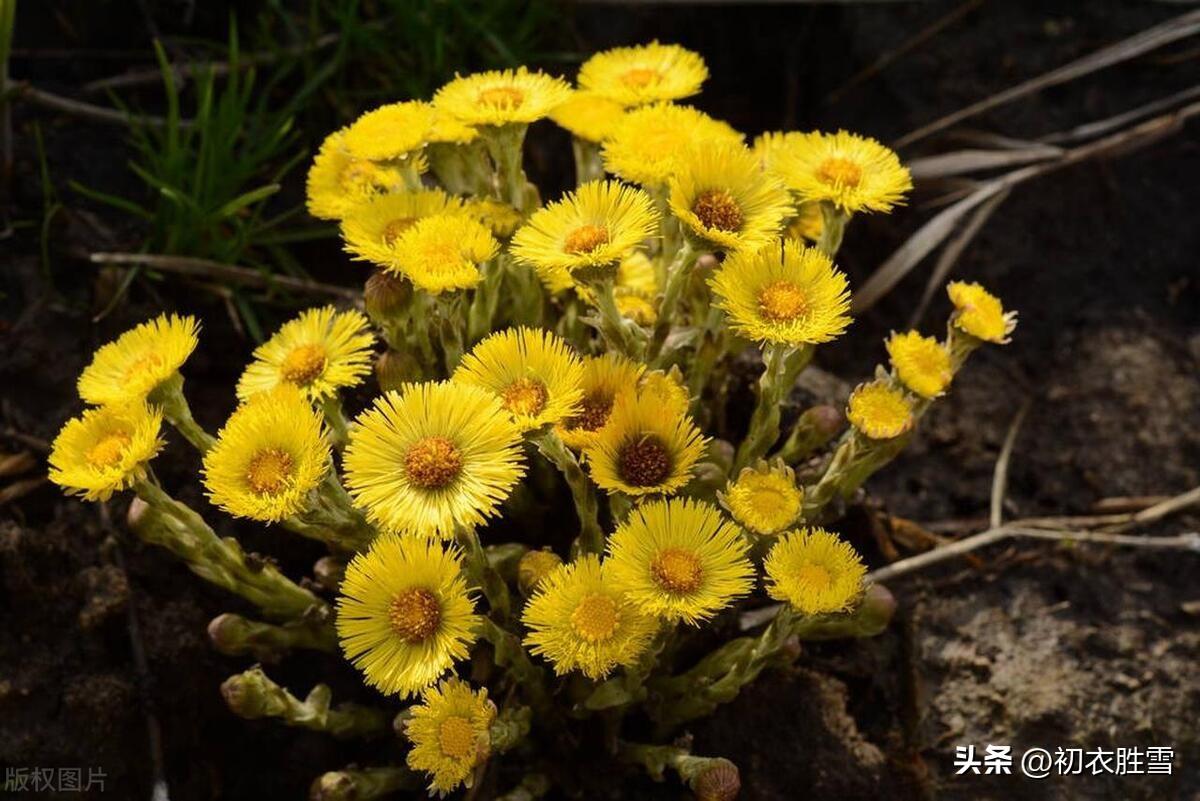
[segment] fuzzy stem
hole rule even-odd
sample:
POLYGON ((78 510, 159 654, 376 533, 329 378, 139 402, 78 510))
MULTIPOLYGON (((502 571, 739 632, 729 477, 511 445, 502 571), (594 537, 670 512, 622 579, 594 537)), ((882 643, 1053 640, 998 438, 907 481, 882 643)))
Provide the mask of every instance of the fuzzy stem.
POLYGON ((757 399, 756 406, 751 418, 748 433, 739 446, 732 475, 737 475, 741 470, 766 454, 776 443, 780 434, 781 405, 799 374, 812 358, 813 346, 807 345, 796 348, 777 343, 766 345, 763 353, 765 365, 756 389, 757 399))
POLYGON ((147 400, 152 404, 157 405, 162 409, 163 415, 171 425, 201 453, 206 453, 216 442, 215 438, 204 430, 193 418, 189 405, 182 391, 183 383, 182 375, 177 372, 152 391, 147 400))
POLYGON ((257 666, 229 678, 221 685, 221 693, 231 711, 245 719, 276 718, 290 726, 328 733, 338 738, 376 737, 387 729, 386 718, 380 710, 347 702, 331 708, 332 692, 327 685, 317 683, 303 701, 270 679, 257 666))
POLYGON ((526 179, 522 166, 523 146, 527 125, 518 123, 513 123, 500 126, 486 128, 483 133, 488 152, 496 168, 496 196, 520 211, 525 211, 525 191, 526 179))
POLYGON ((605 542, 604 534, 599 523, 598 501, 593 487, 576 458, 553 431, 547 431, 534 437, 534 443, 541 454, 555 465, 564 477, 570 488, 580 525, 580 532, 572 548, 573 556, 589 553, 598 555, 603 551, 605 542))
POLYGON ((502 578, 489 562, 475 528, 461 527, 456 528, 456 539, 464 553, 465 569, 470 582, 481 589, 488 602, 494 617, 502 621, 507 620, 511 612, 511 603, 509 591, 502 578))
POLYGON ((493 331, 495 317, 498 306, 506 268, 503 259, 508 258, 503 255, 482 266, 483 279, 474 291, 468 313, 466 345, 473 345, 493 331))
POLYGON ((644 358, 647 344, 645 332, 635 323, 623 317, 616 305, 614 283, 611 277, 588 283, 592 291, 599 316, 599 328, 609 347, 620 352, 631 360, 640 361, 644 358))
POLYGON ((315 491, 311 494, 309 506, 303 512, 282 521, 282 525, 290 530, 303 536, 323 542, 333 549, 344 552, 356 553, 365 550, 377 534, 368 522, 362 512, 357 509, 341 484, 331 464, 327 474, 315 491))
POLYGON ((491 644, 494 650, 496 663, 506 668, 508 673, 525 690, 525 697, 536 714, 539 721, 547 721, 557 719, 558 712, 554 708, 547 686, 545 672, 533 663, 518 637, 490 620, 484 617, 480 635, 491 644))
POLYGON ((600 144, 582 139, 578 137, 572 137, 572 149, 574 160, 576 179, 576 185, 579 186, 590 181, 604 178, 604 169, 600 153, 600 144))
POLYGON ((663 347, 671 331, 676 308, 700 253, 685 239, 675 254, 667 274, 662 299, 657 312, 657 319, 649 351, 650 362, 653 367, 660 366, 663 347))
POLYGON ((349 441, 348 424, 338 395, 335 393, 321 400, 320 404, 321 410, 328 425, 333 445, 340 451, 349 441))
POLYGON ((424 788, 424 779, 418 774, 403 767, 391 766, 343 770, 328 772, 317 778, 310 787, 309 801, 373 801, 396 792, 407 790, 416 793, 424 788))
POLYGON ((234 613, 224 613, 213 619, 208 626, 208 636, 215 650, 228 656, 249 655, 262 662, 276 662, 292 650, 302 649, 336 653, 338 640, 335 629, 330 621, 318 622, 300 621, 279 625, 252 620, 234 613))
POLYGON ((827 201, 822 201, 821 208, 823 222, 821 234, 814 245, 832 259, 836 257, 842 243, 846 226, 851 217, 850 213, 840 209, 827 201))

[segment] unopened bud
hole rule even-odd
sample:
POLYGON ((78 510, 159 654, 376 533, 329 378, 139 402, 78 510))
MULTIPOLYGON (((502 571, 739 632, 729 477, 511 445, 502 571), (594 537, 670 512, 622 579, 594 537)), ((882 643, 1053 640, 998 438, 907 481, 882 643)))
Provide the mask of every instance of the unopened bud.
POLYGON ((129 506, 126 518, 128 526, 135 531, 146 522, 146 517, 150 510, 149 505, 139 497, 135 496, 129 506))
POLYGON ((322 556, 314 565, 313 572, 317 582, 325 589, 334 592, 338 590, 344 578, 347 563, 333 556, 322 556))
POLYGON ((518 585, 522 593, 527 596, 532 595, 540 583, 544 578, 564 563, 557 554, 548 550, 530 550, 521 557, 518 563, 518 585))
POLYGON ((366 281, 364 289, 364 304, 368 315, 377 322, 395 317, 406 309, 413 295, 413 287, 407 279, 384 270, 376 270, 366 281))
POLYGON ((889 590, 881 584, 871 584, 866 590, 855 615, 859 636, 874 636, 884 631, 894 615, 897 605, 895 598, 889 590))
POLYGON ((240 645, 246 640, 246 620, 242 616, 230 613, 223 613, 212 620, 208 626, 207 631, 211 643, 217 652, 227 655, 236 655, 245 651, 240 645))
POLYGON ((219 688, 224 700, 231 711, 241 717, 249 719, 261 718, 272 713, 271 693, 278 688, 257 666, 242 673, 229 677, 219 688))
POLYGON ((376 378, 381 390, 385 392, 400 389, 404 384, 421 380, 423 374, 420 365, 412 355, 402 351, 388 350, 378 356, 375 365, 376 378))
POLYGON ((829 405, 819 405, 807 409, 797 420, 786 442, 779 452, 779 456, 790 464, 795 464, 807 458, 834 438, 846 425, 844 413, 836 407, 829 405))
POLYGON ((725 759, 714 759, 711 765, 702 771, 695 779, 691 785, 698 801, 733 801, 738 797, 741 787, 739 770, 735 764, 725 759))
POLYGON ((310 787, 309 796, 310 801, 354 801, 358 798, 357 785, 353 777, 347 773, 342 771, 326 772, 312 782, 310 787))

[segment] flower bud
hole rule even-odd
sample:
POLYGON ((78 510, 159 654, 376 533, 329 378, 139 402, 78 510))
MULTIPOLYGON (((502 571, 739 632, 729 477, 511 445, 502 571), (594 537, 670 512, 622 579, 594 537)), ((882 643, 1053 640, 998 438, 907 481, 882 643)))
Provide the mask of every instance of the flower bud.
POLYGON ((317 582, 325 589, 334 592, 338 590, 345 575, 346 563, 338 558, 331 556, 322 556, 314 565, 313 572, 317 582))
POLYGON ((866 590, 855 615, 858 625, 858 636, 874 636, 882 632, 890 622, 895 612, 897 605, 895 598, 889 590, 881 584, 871 584, 866 590))
POLYGON ((376 322, 389 319, 403 312, 412 298, 413 290, 411 283, 402 277, 383 270, 375 270, 366 281, 364 289, 364 304, 368 315, 376 322))
POLYGON ((129 506, 126 517, 129 528, 135 531, 146 522, 146 517, 150 510, 149 505, 139 497, 135 496, 129 506))
POLYGON ((356 782, 351 775, 343 771, 326 772, 314 780, 310 786, 309 797, 310 801, 354 801, 358 796, 356 782))
POLYGON ((229 709, 240 717, 251 719, 262 717, 268 713, 268 706, 264 683, 265 675, 255 667, 242 673, 230 677, 220 685, 220 691, 229 709))
POLYGON ((422 378, 422 372, 420 366, 412 355, 407 353, 393 350, 389 350, 379 355, 376 361, 375 368, 376 378, 381 390, 385 392, 399 389, 406 383, 418 381, 422 378))
POLYGON ((698 801, 734 801, 739 794, 741 786, 739 770, 735 764, 725 759, 714 759, 711 765, 703 770, 692 782, 692 789, 698 801))
POLYGON ((521 557, 518 563, 518 585, 522 593, 527 596, 532 595, 541 581, 553 571, 563 564, 562 559, 556 554, 549 550, 530 550, 521 557))

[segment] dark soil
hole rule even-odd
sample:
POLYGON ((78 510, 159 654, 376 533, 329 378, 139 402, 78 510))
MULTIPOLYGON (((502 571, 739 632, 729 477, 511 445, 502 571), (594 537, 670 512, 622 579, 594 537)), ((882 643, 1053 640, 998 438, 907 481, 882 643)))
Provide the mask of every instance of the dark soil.
MULTIPOLYGON (((872 640, 812 645, 789 674, 770 674, 693 731, 697 753, 727 756, 741 766, 745 799, 1200 799, 1198 555, 1086 547, 1064 548, 1022 540, 893 583, 900 610, 888 632, 872 640), (1172 746, 1173 776, 1073 777, 1036 781, 1017 776, 954 776, 955 745, 1030 747, 1172 746)), ((1200 232, 1200 150, 1191 128, 1145 150, 1063 171, 1016 190, 964 255, 956 273, 994 288, 1022 317, 1012 345, 979 353, 946 400, 935 406, 908 452, 868 484, 871 504, 916 521, 986 518, 993 464, 1018 406, 1033 401, 1012 458, 1006 516, 1085 513, 1102 497, 1175 494, 1200 484, 1200 232)), ((396 746, 380 743, 373 755, 313 735, 233 718, 218 698, 219 682, 248 663, 212 653, 204 632, 210 618, 237 605, 199 582, 165 553, 141 546, 121 531, 121 503, 105 514, 42 486, 0 510, 0 767, 94 767, 117 798, 149 798, 157 740, 174 800, 302 798, 312 777, 358 758, 395 759, 396 746)), ((943 3, 629 9, 607 6, 576 8, 574 22, 582 50, 656 37, 703 51, 714 75, 698 105, 752 133, 777 127, 846 127, 888 140, 959 107, 1168 18, 1177 7, 1147 2, 1015 4, 992 0, 829 105, 828 92, 955 6, 943 3)), ((69 254, 111 238, 134 250, 126 223, 77 200, 65 181, 129 188, 125 151, 115 130, 17 109, 16 220, 31 222, 4 244, 0 413, 4 428, 47 441, 78 406, 72 383, 92 348, 162 307, 197 313, 206 321, 204 340, 187 371, 198 418, 212 428, 230 411, 232 381, 252 346, 238 338, 221 305, 173 284, 143 285, 98 324, 90 321, 112 291, 112 280, 69 254), (42 272, 38 256, 39 192, 30 124, 37 118, 46 140, 50 173, 69 208, 51 228, 51 273, 42 272)), ((1115 114, 1195 83, 1196 51, 1186 42, 972 120, 977 128, 1028 138, 1115 114)), ((821 367, 851 383, 868 375, 888 330, 904 326, 928 273, 926 265, 821 355, 821 367)), ((841 261, 859 283, 927 214, 915 209, 855 222, 841 261)), ((330 680, 337 699, 370 698, 352 671, 333 657, 309 655, 272 667, 272 676, 297 691, 330 680)), ((65 91, 122 63, 15 60, 12 71, 65 91)), ((677 798, 682 791, 633 777, 598 783, 585 797, 677 798)), ((163 480, 201 508, 192 455, 175 445, 163 480)), ((235 529, 248 548, 280 555, 281 534, 242 525, 235 529)), ((22 47, 62 46, 48 17, 30 25, 22 47)), ((305 571, 319 553, 288 544, 285 569, 305 571)), ((533 160, 551 184, 564 181, 562 164, 537 150, 533 160)), ((1197 530, 1200 516, 1185 513, 1146 533, 1197 530)), ((948 304, 938 300, 923 325, 939 329, 948 304)), ((860 541, 876 566, 885 561, 872 543, 860 541)), ((38 448, 9 438, 6 451, 38 448)))

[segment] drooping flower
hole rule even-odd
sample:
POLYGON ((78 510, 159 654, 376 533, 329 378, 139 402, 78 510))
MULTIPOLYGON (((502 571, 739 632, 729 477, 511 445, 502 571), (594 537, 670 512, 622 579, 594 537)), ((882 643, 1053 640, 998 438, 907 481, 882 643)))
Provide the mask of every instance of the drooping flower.
POLYGON ((737 522, 756 534, 766 535, 776 534, 794 524, 801 514, 803 502, 803 491, 796 483, 794 471, 784 463, 769 464, 764 461, 757 465, 745 468, 719 497, 725 507, 737 522))
POLYGON ((812 527, 788 532, 780 537, 764 561, 769 597, 788 603, 795 611, 805 615, 814 615, 841 612, 850 609, 862 595, 866 569, 855 549, 835 535, 819 527, 812 527))
POLYGON ((78 378, 78 392, 85 402, 97 405, 120 404, 144 400, 159 386, 174 376, 198 344, 199 325, 193 317, 164 314, 137 326, 97 350, 91 362, 78 378))
POLYGON ((434 106, 468 125, 479 126, 499 126, 512 123, 528 124, 548 116, 551 111, 570 98, 571 89, 563 80, 538 72, 531 72, 523 67, 516 70, 492 71, 457 77, 439 89, 434 98, 434 106))
POLYGON ((850 396, 847 411, 847 419, 859 431, 868 438, 878 440, 895 438, 909 431, 914 424, 912 404, 903 391, 893 386, 885 380, 877 380, 857 386, 850 396))
POLYGON ((584 62, 579 71, 578 80, 580 87, 627 106, 635 106, 660 101, 674 100, 697 94, 709 74, 703 58, 699 54, 674 44, 662 44, 655 41, 645 45, 615 48, 597 53, 584 62))
POLYGON ((825 201, 846 212, 875 211, 888 212, 896 205, 904 203, 906 194, 912 189, 911 176, 894 152, 873 139, 839 131, 833 134, 815 132, 788 137, 772 156, 773 169, 802 201, 825 201))
POLYGON ((159 437, 162 418, 160 411, 141 400, 85 410, 81 416, 68 421, 53 442, 49 459, 49 479, 68 493, 78 495, 89 501, 106 501, 116 492, 127 489, 146 476, 148 464, 164 443, 159 437))
POLYGON ((405 759, 409 768, 430 774, 430 793, 443 796, 461 786, 471 788, 476 768, 487 760, 491 749, 490 726, 496 715, 496 706, 488 699, 486 687, 474 691, 468 683, 451 677, 424 691, 420 704, 410 707, 410 716, 404 727, 405 734, 414 745, 405 759))
POLYGON ((952 320, 955 327, 978 339, 996 344, 1006 344, 1016 325, 1016 312, 1006 312, 1000 300, 977 283, 971 283, 955 281, 947 284, 947 292, 956 310, 952 320))
POLYGON ((899 380, 912 392, 924 398, 933 398, 943 394, 953 378, 953 371, 949 350, 934 338, 923 336, 915 331, 893 333, 885 344, 893 367, 899 380))

